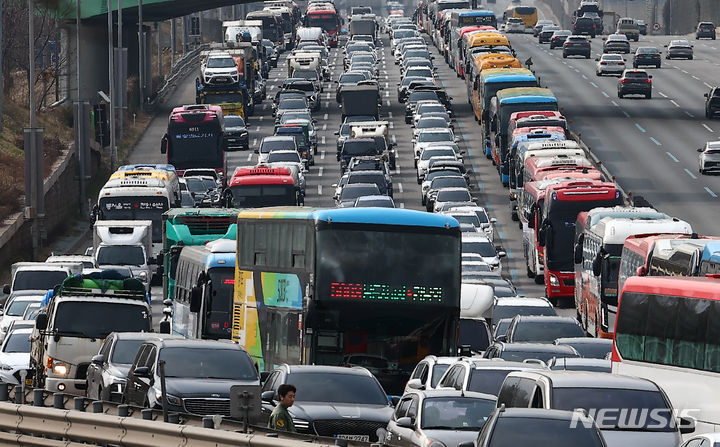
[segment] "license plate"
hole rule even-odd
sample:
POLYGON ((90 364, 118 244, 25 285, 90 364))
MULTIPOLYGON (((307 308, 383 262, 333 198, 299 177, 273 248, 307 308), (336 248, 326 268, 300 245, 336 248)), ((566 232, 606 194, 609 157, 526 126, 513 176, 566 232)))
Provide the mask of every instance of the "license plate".
POLYGON ((352 435, 342 434, 338 434, 334 436, 334 438, 355 441, 359 441, 368 442, 370 441, 369 436, 370 435, 352 435))
POLYGON ((25 381, 25 385, 28 386, 32 386, 33 380, 32 378, 26 378, 25 381))
POLYGON ((225 77, 219 77, 215 79, 219 82, 226 82, 227 80, 227 78, 225 77))

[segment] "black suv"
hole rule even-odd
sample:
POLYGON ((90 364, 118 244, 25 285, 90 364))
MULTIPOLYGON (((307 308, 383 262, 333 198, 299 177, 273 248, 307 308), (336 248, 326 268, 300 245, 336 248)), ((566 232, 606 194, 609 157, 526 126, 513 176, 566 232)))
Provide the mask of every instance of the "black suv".
POLYGON ((393 410, 386 394, 379 382, 367 369, 359 367, 322 366, 310 365, 294 366, 282 364, 269 374, 262 387, 262 408, 261 421, 265 424, 278 401, 277 389, 281 384, 290 383, 297 387, 295 404, 288 409, 298 433, 372 442, 378 442, 377 428, 385 429, 393 414, 393 410))
POLYGON ((576 19, 572 29, 573 33, 577 35, 590 35, 593 39, 596 35, 597 31, 595 22, 592 18, 583 16, 576 19))
POLYGON ((720 113, 720 87, 715 87, 711 88, 710 92, 704 94, 706 99, 705 104, 705 110, 706 118, 711 119, 717 114, 720 113))
POLYGON ((590 58, 591 50, 591 45, 589 41, 586 37, 577 35, 573 35, 568 37, 565 41, 563 45, 563 58, 573 55, 578 55, 583 56, 588 59, 590 58))
POLYGON ((697 27, 696 32, 696 40, 702 38, 709 38, 715 41, 716 37, 716 32, 714 24, 711 22, 700 22, 697 27))
POLYGON ((652 96, 652 75, 650 75, 644 70, 639 70, 625 70, 618 82, 618 97, 622 99, 625 95, 632 94, 644 95, 646 99, 650 99, 652 96))
POLYGON ((661 53, 657 48, 653 47, 639 47, 636 51, 633 58, 633 67, 637 68, 644 65, 651 65, 657 68, 661 68, 661 53))

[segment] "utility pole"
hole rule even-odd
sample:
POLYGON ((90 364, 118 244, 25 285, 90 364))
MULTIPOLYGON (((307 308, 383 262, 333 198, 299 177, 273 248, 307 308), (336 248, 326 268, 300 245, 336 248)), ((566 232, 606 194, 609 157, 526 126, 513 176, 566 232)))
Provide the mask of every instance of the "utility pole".
POLYGON ((177 49, 176 46, 177 35, 176 24, 176 18, 172 18, 171 21, 171 67, 173 66, 175 61, 177 49))
POLYGON ((109 106, 110 122, 110 148, 111 170, 115 171, 117 163, 116 130, 115 123, 115 105, 116 101, 115 92, 114 44, 113 43, 113 26, 112 7, 111 0, 107 0, 108 20, 108 72, 109 80, 110 102, 109 106))
POLYGON ((75 104, 75 148, 78 155, 78 169, 80 197, 79 204, 81 215, 84 211, 86 173, 86 152, 87 142, 85 129, 86 125, 87 106, 83 99, 82 90, 81 61, 81 0, 76 0, 76 72, 77 92, 75 104))
POLYGON ((125 69, 124 60, 123 25, 123 17, 122 0, 118 0, 118 5, 117 9, 118 17, 118 26, 117 30, 118 38, 118 57, 117 62, 118 66, 116 71, 118 84, 117 86, 117 99, 115 102, 118 109, 118 126, 121 139, 123 136, 124 128, 123 124, 125 101, 126 93, 125 95, 126 86, 122 82, 125 78, 123 75, 125 69))
POLYGON ((3 75, 3 58, 2 47, 3 25, 3 19, 2 21, 3 13, 2 0, 0 0, 0 132, 4 131, 3 130, 3 121, 2 117, 3 105, 3 88, 4 84, 3 75))
POLYGON ((142 0, 138 0, 138 23, 139 61, 139 108, 142 109, 144 102, 144 98, 146 86, 145 75, 145 43, 144 36, 143 13, 143 5, 142 0))

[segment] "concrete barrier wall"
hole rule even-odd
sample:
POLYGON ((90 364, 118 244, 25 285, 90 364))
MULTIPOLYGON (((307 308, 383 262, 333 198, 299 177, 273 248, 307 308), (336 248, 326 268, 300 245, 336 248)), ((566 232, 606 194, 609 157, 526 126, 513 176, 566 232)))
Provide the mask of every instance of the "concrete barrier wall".
POLYGON ((671 34, 684 34, 694 32, 699 21, 709 21, 714 22, 717 26, 720 22, 720 1, 716 0, 667 0, 663 14, 663 19, 667 27, 671 34))

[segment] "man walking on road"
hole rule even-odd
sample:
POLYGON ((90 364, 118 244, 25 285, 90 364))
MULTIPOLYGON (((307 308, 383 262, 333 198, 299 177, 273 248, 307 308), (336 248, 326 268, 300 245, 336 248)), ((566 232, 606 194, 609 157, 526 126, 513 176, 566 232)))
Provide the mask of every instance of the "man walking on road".
POLYGON ((290 384, 283 384, 278 387, 278 395, 281 397, 279 402, 271 414, 268 423, 268 428, 269 428, 279 431, 296 432, 292 419, 287 409, 293 405, 295 398, 296 387, 290 384))

